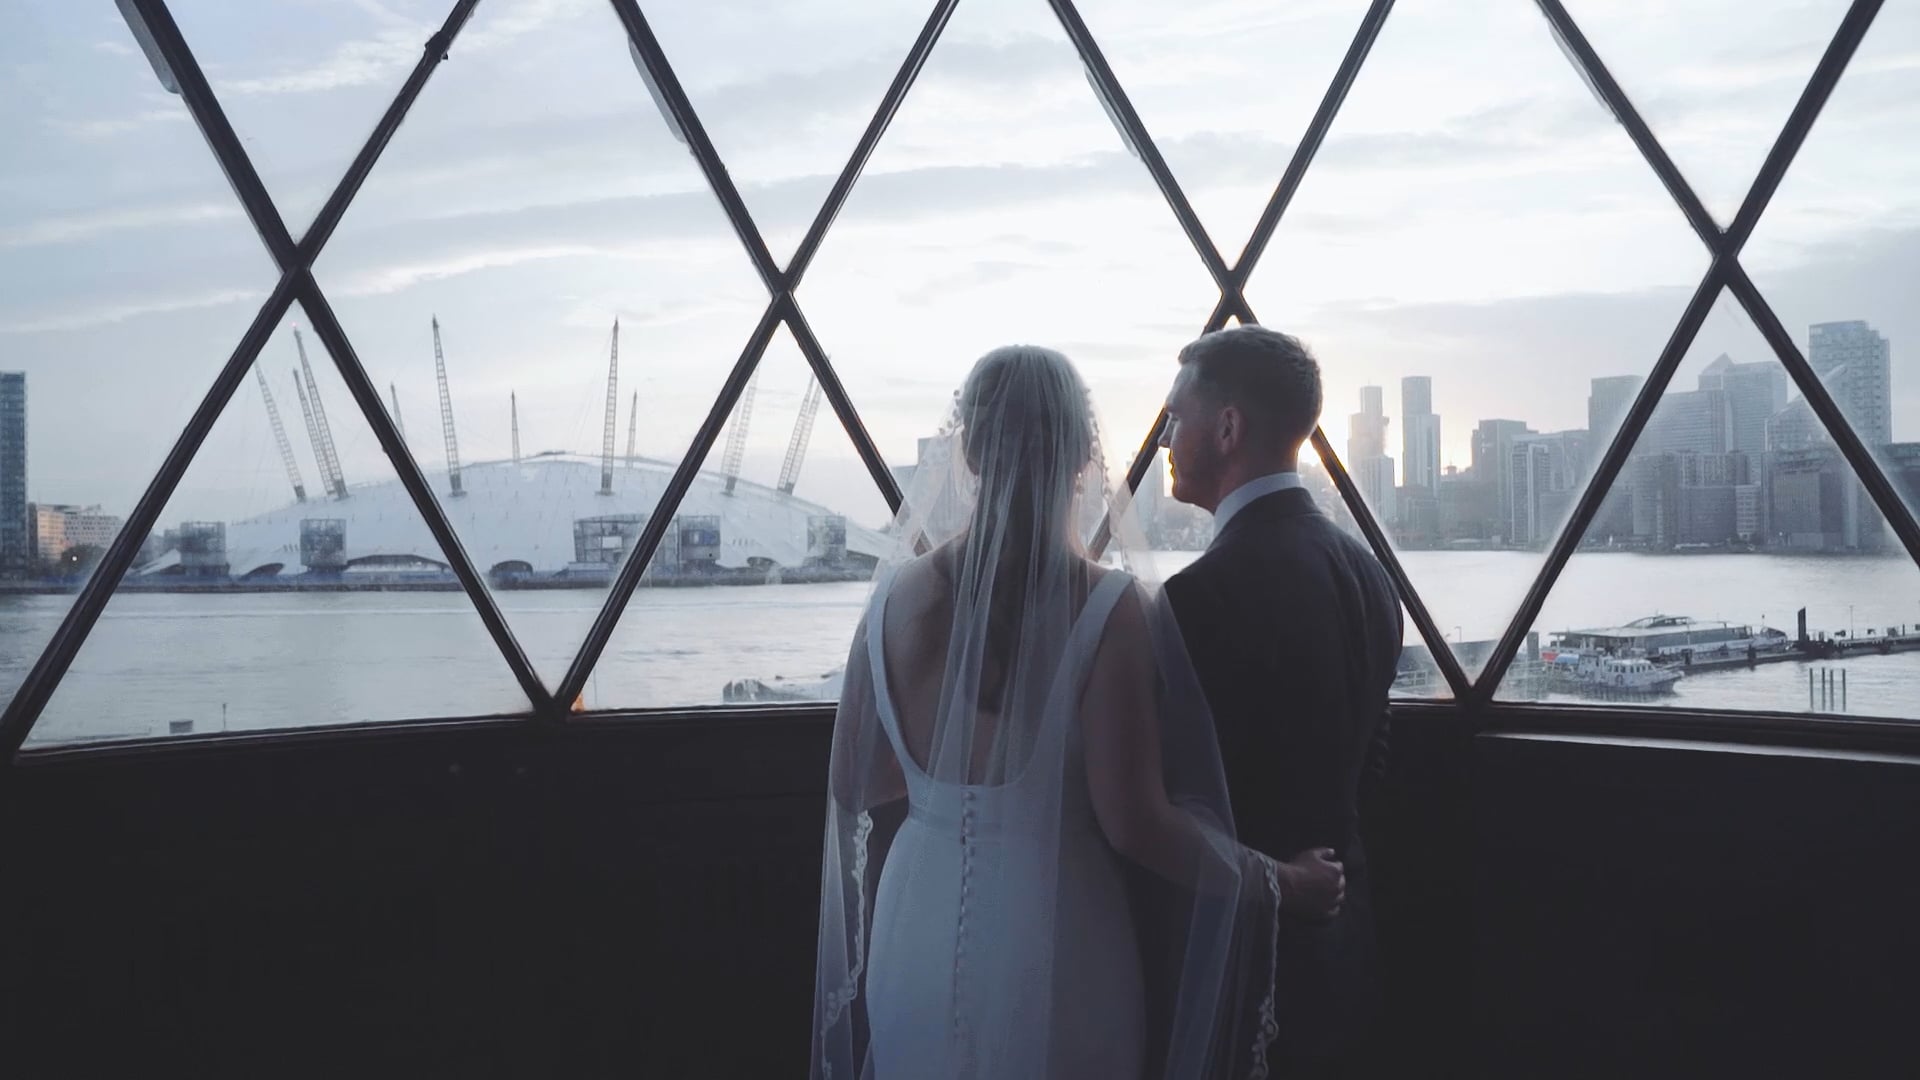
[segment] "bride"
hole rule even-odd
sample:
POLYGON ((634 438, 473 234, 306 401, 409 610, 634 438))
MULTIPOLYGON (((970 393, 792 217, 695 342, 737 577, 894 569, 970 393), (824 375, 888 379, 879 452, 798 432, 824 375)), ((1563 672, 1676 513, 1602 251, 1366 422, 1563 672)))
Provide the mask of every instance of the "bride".
POLYGON ((1167 608, 1143 582, 1138 533, 1123 501, 1110 500, 1086 389, 1065 357, 1046 349, 1008 346, 985 355, 969 375, 945 432, 921 463, 895 526, 900 551, 879 570, 869 608, 853 640, 834 732, 818 950, 812 1074, 817 1077, 1104 1078, 1262 1076, 1273 1029, 1274 934, 1278 908, 1323 915, 1340 904, 1340 866, 1317 852, 1280 864, 1236 844, 1211 719, 1167 608))

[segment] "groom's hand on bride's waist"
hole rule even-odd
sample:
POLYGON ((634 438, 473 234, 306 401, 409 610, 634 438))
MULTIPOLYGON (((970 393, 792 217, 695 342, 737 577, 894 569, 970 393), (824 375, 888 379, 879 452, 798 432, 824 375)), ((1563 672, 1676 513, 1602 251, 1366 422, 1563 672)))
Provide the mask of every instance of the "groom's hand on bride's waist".
POLYGON ((1330 918, 1338 914, 1345 899, 1345 880, 1344 867, 1331 848, 1311 848, 1278 865, 1281 888, 1281 908, 1290 914, 1311 919, 1330 918))

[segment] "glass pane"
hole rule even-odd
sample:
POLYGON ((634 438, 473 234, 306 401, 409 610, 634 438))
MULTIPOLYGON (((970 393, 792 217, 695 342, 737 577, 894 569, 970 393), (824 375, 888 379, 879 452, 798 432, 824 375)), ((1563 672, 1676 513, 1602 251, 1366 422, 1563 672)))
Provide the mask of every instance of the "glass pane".
MULTIPOLYGON (((643 5, 650 24, 776 261, 784 265, 791 257, 872 118, 932 8, 932 0, 842 5, 715 5, 704 0, 657 0, 643 5)), ((985 74, 999 58, 980 50, 972 63, 985 74)))
POLYGON ((0 706, 9 701, 148 483, 275 282, 275 271, 179 97, 165 91, 127 26, 107 8, 48 2, 10 8, 0 42, 0 241, 0 412, 0 522, 0 624, 0 706))
POLYGON ((299 331, 297 308, 264 349, 250 377, 229 402, 163 513, 141 562, 119 586, 36 725, 28 746, 525 711, 529 704, 318 340, 299 331))
POLYGON ((1127 95, 1217 247, 1230 264, 1239 256, 1337 71, 1369 5, 1365 0, 1337 0, 1322 4, 1245 5, 1226 1, 1173 6, 1158 0, 1082 0, 1080 10, 1127 95))
POLYGON ((1870 509, 1863 489, 1742 309, 1723 295, 1686 356, 1613 487, 1625 509, 1617 526, 1597 521, 1554 585, 1524 651, 1501 685, 1499 696, 1557 701, 1618 700, 1659 707, 1815 712, 1920 719, 1920 572, 1903 552, 1866 553, 1862 535, 1870 509))
POLYGON ((467 32, 483 42, 511 38, 510 46, 465 50, 429 84, 343 221, 315 271, 368 370, 406 432, 467 553, 489 578, 517 638, 549 685, 556 685, 576 654, 617 570, 604 549, 580 559, 577 532, 609 519, 650 513, 752 331, 767 297, 692 158, 668 131, 635 68, 623 30, 605 4, 553 10, 520 35, 521 9, 482 5, 467 32))
MULTIPOLYGON (((1920 510, 1920 347, 1920 153, 1920 115, 1910 106, 1920 98, 1920 62, 1913 49, 1920 36, 1920 8, 1909 4, 1884 6, 1760 222, 1742 261, 1857 433, 1875 455, 1910 509, 1920 510)), ((1866 542, 1884 547, 1898 546, 1896 537, 1869 511, 1866 542)))
POLYGON ((641 708, 834 699, 852 635, 868 599, 873 568, 893 545, 883 532, 892 514, 783 324, 649 564, 646 577, 626 608, 583 695, 585 708, 641 708))
MULTIPOLYGON (((289 229, 297 238, 313 219, 420 58, 427 39, 438 30, 450 6, 449 0, 401 0, 379 4, 235 4, 221 0, 168 0, 170 12, 289 229)), ((490 45, 463 35, 457 39, 458 55, 490 45)))
POLYGON ((1544 19, 1528 5, 1476 2, 1396 8, 1249 286, 1250 301, 1264 322, 1303 337, 1321 361, 1326 392, 1322 426, 1465 669, 1476 674, 1534 579, 1625 407, 1602 377, 1634 377, 1654 364, 1707 263, 1706 253, 1630 142, 1565 62, 1544 19), (1538 457, 1546 463, 1537 478, 1522 466, 1538 457))
POLYGON ((1843 0, 1568 0, 1566 7, 1599 56, 1712 215, 1723 224, 1731 222, 1850 4, 1843 0))
POLYGON ((994 346, 1024 341, 1059 348, 1072 358, 1091 387, 1115 467, 1137 449, 1158 414, 1176 367, 1176 350, 1197 334, 1219 294, 1142 165, 1130 156, 1087 81, 1077 54, 1044 4, 970 3, 959 8, 799 290, 802 306, 886 459, 896 466, 916 461, 917 440, 937 429, 973 362, 994 346), (1010 58, 989 80, 978 69, 982 50, 1010 58))
POLYGON ((1410 614, 1402 604, 1404 640, 1395 680, 1390 690, 1392 699, 1451 699, 1452 691, 1434 658, 1434 653, 1421 637, 1410 614))

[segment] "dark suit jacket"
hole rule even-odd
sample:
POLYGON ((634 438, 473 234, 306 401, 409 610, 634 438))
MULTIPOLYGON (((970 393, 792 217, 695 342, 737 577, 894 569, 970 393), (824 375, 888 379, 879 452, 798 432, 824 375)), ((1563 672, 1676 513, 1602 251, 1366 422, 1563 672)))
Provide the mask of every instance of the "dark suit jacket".
POLYGON ((1347 867, 1348 899, 1342 914, 1324 923, 1284 917, 1279 959, 1281 1045, 1308 1058, 1338 1058, 1359 1038, 1378 1002, 1368 858, 1362 821, 1379 809, 1386 765, 1388 696, 1402 642, 1402 611, 1390 579, 1367 546, 1339 529, 1300 488, 1256 498, 1230 520, 1203 556, 1167 582, 1166 591, 1214 715, 1239 839, 1282 861, 1312 847, 1332 847, 1347 867))

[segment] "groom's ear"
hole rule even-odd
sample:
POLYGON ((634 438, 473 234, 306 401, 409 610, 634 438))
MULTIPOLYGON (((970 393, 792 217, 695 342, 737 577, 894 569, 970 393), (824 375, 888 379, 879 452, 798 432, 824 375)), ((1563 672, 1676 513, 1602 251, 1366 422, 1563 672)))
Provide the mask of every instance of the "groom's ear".
POLYGON ((1231 454, 1243 443, 1246 434, 1245 416, 1236 406, 1229 404, 1220 410, 1216 424, 1216 440, 1219 450, 1224 454, 1231 454))

